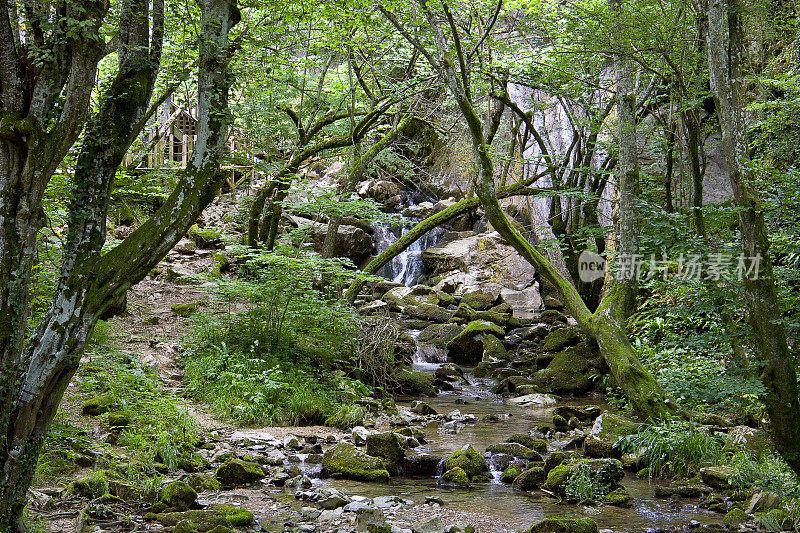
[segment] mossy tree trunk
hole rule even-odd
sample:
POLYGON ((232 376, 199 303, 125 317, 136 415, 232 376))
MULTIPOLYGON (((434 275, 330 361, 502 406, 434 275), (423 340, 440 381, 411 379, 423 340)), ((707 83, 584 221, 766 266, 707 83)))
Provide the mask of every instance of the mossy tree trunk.
MULTIPOLYGON (((225 175, 218 170, 228 132, 227 93, 230 81, 226 66, 229 57, 228 32, 240 17, 233 1, 199 0, 201 11, 198 141, 182 180, 158 212, 108 253, 101 255, 106 233, 105 223, 113 177, 131 143, 141 131, 160 61, 164 19, 163 1, 132 0, 123 4, 120 20, 118 73, 108 90, 102 93, 98 114, 89 122, 75 172, 75 186, 69 209, 68 235, 59 280, 50 308, 25 343, 12 337, 27 330, 27 295, 14 294, 14 283, 1 285, 3 299, 2 317, 13 317, 16 309, 16 330, 3 329, 0 342, 13 349, 5 352, 1 369, 5 378, 3 396, 11 399, 0 406, 0 420, 3 430, 0 448, 0 533, 25 531, 22 516, 26 495, 46 433, 67 385, 77 369, 86 342, 99 317, 123 300, 126 290, 143 278, 185 233, 206 205, 213 199, 225 175)), ((5 206, 19 213, 28 210, 39 215, 42 211, 40 195, 33 204, 5 206)), ((44 189, 55 167, 41 168, 32 184, 44 189)), ((12 262, 17 248, 3 239, 1 264, 12 262)), ((94 77, 73 80, 86 85, 86 99, 71 105, 82 105, 85 116, 94 77)), ((68 141, 77 138, 77 131, 66 131, 68 141)), ((93 13, 98 24, 105 14, 93 13)), ((98 35, 87 37, 103 44, 98 35)), ((35 252, 35 240, 29 244, 35 252)))
POLYGON ((404 27, 396 15, 384 8, 379 8, 400 33, 419 51, 447 86, 455 99, 468 127, 478 168, 478 177, 475 190, 489 221, 498 233, 528 261, 547 282, 557 289, 565 306, 588 337, 598 342, 602 354, 638 416, 646 420, 670 418, 677 410, 677 406, 653 376, 642 367, 629 342, 622 318, 626 310, 623 302, 627 292, 620 283, 607 292, 596 313, 592 313, 581 298, 576 288, 555 266, 552 262, 529 243, 510 222, 499 204, 494 181, 494 167, 484 135, 483 124, 472 103, 469 72, 466 66, 468 59, 463 50, 458 26, 447 5, 443 2, 443 16, 434 14, 430 5, 423 0, 418 0, 418 4, 428 23, 436 49, 432 52, 404 27), (449 23, 450 38, 438 21, 443 18, 449 23))
POLYGON ((795 366, 796 362, 789 350, 786 332, 782 324, 781 308, 778 300, 769 249, 770 243, 759 200, 748 184, 748 169, 744 112, 745 101, 744 78, 742 71, 743 38, 741 15, 743 8, 737 0, 711 0, 708 9, 709 32, 708 45, 709 70, 722 136, 722 145, 736 204, 739 209, 742 249, 747 267, 753 269, 754 274, 743 279, 748 302, 749 318, 757 351, 763 367, 761 378, 768 392, 766 402, 771 436, 776 448, 794 472, 800 475, 800 407, 795 366))

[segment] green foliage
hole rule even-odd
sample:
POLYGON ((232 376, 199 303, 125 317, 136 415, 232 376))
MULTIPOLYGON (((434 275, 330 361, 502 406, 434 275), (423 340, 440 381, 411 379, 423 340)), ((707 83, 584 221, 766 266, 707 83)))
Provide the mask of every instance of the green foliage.
POLYGON ((210 404, 215 413, 245 425, 272 423, 306 424, 321 423, 338 412, 339 402, 369 392, 362 386, 331 370, 354 349, 359 322, 352 309, 326 297, 317 287, 321 278, 333 284, 350 274, 339 259, 325 260, 289 247, 282 247, 277 253, 241 248, 236 250, 242 266, 239 279, 221 282, 216 291, 217 297, 228 304, 228 313, 221 317, 199 314, 195 316, 194 344, 183 356, 188 389, 193 396, 210 404))
POLYGON ((703 467, 718 464, 723 456, 724 442, 717 436, 699 430, 694 422, 675 419, 659 424, 649 426, 639 433, 623 437, 615 444, 623 453, 634 452, 644 449, 643 457, 649 465, 649 472, 651 476, 667 477, 691 475, 703 467))
POLYGON ((367 411, 363 406, 355 404, 348 403, 340 405, 332 415, 325 420, 325 425, 343 430, 347 430, 356 426, 363 425, 367 415, 367 411))
POLYGON ((635 347, 641 360, 654 374, 663 387, 686 408, 723 409, 740 415, 745 412, 758 413, 762 407, 761 399, 765 393, 765 389, 759 378, 746 370, 737 368, 724 359, 707 355, 698 354, 682 348, 661 348, 639 344, 635 347))
POLYGON ((564 489, 567 499, 571 501, 577 501, 581 503, 588 502, 594 502, 602 498, 611 492, 611 488, 609 484, 603 482, 600 476, 594 475, 590 466, 585 463, 579 463, 572 468, 564 489))
POLYGON ((735 468, 735 474, 732 480, 733 486, 742 491, 749 490, 755 487, 765 492, 776 494, 783 497, 800 496, 800 487, 796 476, 780 456, 773 454, 764 454, 761 458, 756 458, 751 454, 738 449, 729 459, 729 464, 735 468))

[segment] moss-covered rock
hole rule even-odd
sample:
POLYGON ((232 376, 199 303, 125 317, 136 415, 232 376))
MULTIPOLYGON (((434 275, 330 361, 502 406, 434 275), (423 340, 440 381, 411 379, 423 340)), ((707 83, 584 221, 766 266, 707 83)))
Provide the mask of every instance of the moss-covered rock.
POLYGON ((564 464, 560 464, 552 468, 548 473, 545 481, 542 486, 542 489, 546 490, 555 494, 564 494, 564 490, 570 473, 570 467, 564 464))
POLYGON ((359 450, 352 444, 345 442, 340 442, 323 453, 322 466, 324 475, 360 480, 385 482, 389 480, 389 474, 382 460, 371 456, 359 450))
POLYGON ((180 317, 187 318, 191 316, 197 312, 201 302, 189 302, 187 303, 183 303, 173 304, 171 307, 171 311, 176 315, 180 317))
POLYGON ((368 455, 382 459, 385 466, 390 475, 398 475, 400 466, 403 462, 404 452, 395 434, 390 431, 385 433, 375 433, 369 434, 366 438, 366 452, 368 455))
POLYGON ((108 424, 111 429, 122 429, 130 426, 131 422, 131 416, 128 412, 121 411, 113 412, 108 414, 108 424))
POLYGON ((593 360, 587 358, 587 350, 584 345, 579 345, 558 353, 546 368, 535 373, 532 378, 534 384, 558 394, 580 394, 591 390, 594 384, 589 376, 594 367, 593 360))
POLYGON ((202 510, 191 510, 179 512, 149 513, 144 517, 146 521, 156 521, 167 527, 177 527, 179 523, 186 522, 180 527, 185 530, 200 533, 220 533, 225 530, 230 531, 230 527, 244 527, 254 523, 254 517, 252 513, 244 509, 228 504, 213 504, 202 510))
POLYGON ((518 443, 541 454, 547 453, 547 442, 542 439, 536 438, 528 434, 520 433, 511 436, 505 441, 512 443, 518 443))
POLYGON ((487 311, 496 305, 498 299, 497 295, 488 292, 477 290, 465 294, 462 296, 461 303, 465 304, 477 311, 487 311))
POLYGON ((737 529, 739 525, 748 521, 749 517, 745 511, 740 508, 733 508, 725 515, 723 521, 724 525, 732 529, 737 529))
POLYGON ((110 394, 101 394, 87 400, 83 403, 82 410, 82 414, 90 416, 98 416, 111 410, 111 406, 115 403, 115 398, 110 394))
POLYGON ((445 463, 445 469, 448 470, 458 467, 464 470, 470 479, 477 475, 485 474, 489 472, 489 467, 484 458, 470 445, 465 445, 450 456, 445 463))
POLYGON ((548 352, 554 352, 561 351, 568 347, 575 345, 580 341, 580 337, 577 331, 573 328, 560 328, 552 331, 543 339, 542 350, 548 352))
POLYGON ((546 478, 545 471, 542 466, 538 466, 527 469, 516 478, 514 480, 512 485, 515 489, 523 491, 531 491, 537 489, 542 485, 546 478))
POLYGON ((596 522, 589 518, 578 518, 554 516, 543 520, 530 527, 525 533, 598 533, 598 528, 596 522))
POLYGON ((632 507, 632 497, 623 487, 619 487, 608 494, 603 498, 604 502, 617 507, 626 508, 632 507))
POLYGON ((545 471, 548 475, 554 468, 567 462, 570 460, 570 454, 559 450, 557 450, 552 452, 546 457, 544 465, 545 471))
POLYGON ((237 459, 230 459, 218 468, 215 474, 216 479, 225 487, 232 487, 251 484, 263 479, 265 475, 260 465, 256 463, 237 459))
POLYGON ((201 228, 195 224, 196 225, 191 226, 188 232, 188 236, 194 241, 198 248, 207 249, 213 249, 224 248, 224 245, 221 233, 215 229, 209 228, 201 228))
POLYGON ((502 474, 500 479, 502 483, 511 484, 522 472, 522 470, 516 466, 510 466, 504 470, 502 474))
POLYGON ((500 453, 536 462, 543 462, 541 455, 535 451, 519 443, 505 442, 487 447, 487 452, 494 454, 500 453))
POLYGON ((109 492, 109 485, 106 477, 103 472, 93 472, 87 476, 77 479, 70 483, 66 488, 66 494, 88 498, 92 499, 97 498, 109 492))
POLYGON ((490 335, 500 338, 504 337, 504 330, 497 325, 487 321, 482 321, 476 320, 471 322, 452 340, 447 344, 448 360, 460 364, 476 364, 482 360, 484 349, 484 337, 490 335))
POLYGON ((396 383, 397 391, 403 394, 412 395, 418 395, 435 396, 437 392, 434 382, 434 376, 425 372, 403 369, 396 373, 394 377, 396 383))
POLYGON ((457 337, 464 328, 456 323, 446 323, 444 324, 433 324, 422 330, 417 338, 418 342, 427 344, 431 344, 441 349, 446 349, 448 343, 457 337))
POLYGON ((466 472, 461 467, 454 467, 449 469, 441 476, 440 481, 442 484, 453 485, 460 487, 470 487, 470 479, 466 472))
POLYGON ((187 483, 198 493, 206 491, 218 491, 222 489, 222 485, 220 481, 210 475, 202 474, 194 474, 187 479, 187 483))
POLYGON ((721 465, 719 466, 707 467, 700 469, 700 475, 703 482, 714 489, 724 490, 731 488, 733 479, 737 477, 739 472, 733 467, 725 465, 721 465))
POLYGON ((191 509, 196 506, 197 493, 190 485, 182 481, 173 481, 164 487, 161 494, 160 501, 164 503, 167 507, 177 511, 183 511, 191 509))
POLYGON ((509 355, 502 342, 499 338, 493 335, 484 335, 481 340, 482 342, 484 354, 483 358, 488 358, 488 360, 494 359, 505 360, 509 359, 509 355))

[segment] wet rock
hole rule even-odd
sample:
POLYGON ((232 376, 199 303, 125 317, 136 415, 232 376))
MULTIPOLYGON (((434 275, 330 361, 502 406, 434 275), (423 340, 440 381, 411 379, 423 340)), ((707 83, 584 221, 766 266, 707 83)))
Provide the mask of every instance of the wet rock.
POLYGON ((570 456, 566 453, 562 451, 554 451, 548 455, 546 459, 544 464, 545 472, 549 474, 554 468, 562 464, 568 460, 570 456))
POLYGON ((415 400, 412 404, 410 410, 414 413, 426 416, 433 415, 438 415, 437 411, 427 403, 421 401, 415 400))
POLYGON ((283 445, 285 449, 299 450, 302 446, 300 439, 296 436, 292 435, 287 435, 283 440, 283 445))
POLYGON ((620 459, 622 454, 620 450, 614 447, 613 442, 600 440, 589 436, 584 442, 584 455, 591 458, 613 458, 620 459))
POLYGON ((453 363, 444 363, 435 370, 435 378, 449 381, 459 381, 463 379, 464 371, 457 365, 453 363))
POLYGON ((583 422, 589 422, 594 420, 604 412, 600 407, 592 405, 586 406, 562 406, 555 407, 554 414, 558 414, 568 420, 574 417, 583 422))
POLYGON ((441 477, 439 481, 440 484, 461 487, 470 487, 470 479, 466 472, 461 467, 455 467, 447 470, 441 477))
POLYGON ((442 461, 442 458, 438 456, 430 454, 421 454, 405 458, 404 471, 407 476, 418 476, 431 477, 437 474, 438 466, 442 461))
POLYGON ((541 455, 535 451, 521 444, 517 443, 506 442, 497 444, 487 447, 487 452, 494 454, 501 453, 535 462, 543 462, 541 455))
POLYGON ((589 518, 573 518, 556 516, 548 518, 536 523, 523 533, 598 533, 598 528, 596 522, 589 518))
POLYGON ((489 472, 489 467, 484 458, 470 445, 466 445, 455 452, 446 460, 445 469, 448 470, 458 467, 462 468, 470 479, 474 476, 484 474, 489 472))
POLYGON ((531 491, 539 488, 546 479, 545 471, 543 467, 533 467, 524 471, 516 478, 514 480, 512 484, 513 488, 523 491, 531 491))
POLYGON ((265 477, 265 475, 260 465, 256 463, 235 459, 230 459, 217 469, 215 476, 224 487, 232 487, 250 484, 259 481, 265 477))
POLYGON ((324 452, 322 464, 323 474, 329 476, 337 476, 358 480, 386 482, 389 478, 389 474, 382 461, 359 450, 351 443, 341 442, 324 452))
POLYGON ((734 530, 738 529, 740 525, 748 521, 750 517, 749 517, 747 513, 741 509, 735 508, 726 514, 723 520, 724 525, 734 530))
POLYGON ((394 375, 398 392, 409 395, 421 395, 432 396, 436 395, 436 389, 434 385, 434 377, 426 372, 416 371, 411 371, 404 369, 394 375))
POLYGON ((404 452, 395 434, 390 432, 384 433, 374 433, 367 436, 366 441, 366 452, 368 455, 382 459, 385 466, 390 475, 398 475, 404 456, 404 452))

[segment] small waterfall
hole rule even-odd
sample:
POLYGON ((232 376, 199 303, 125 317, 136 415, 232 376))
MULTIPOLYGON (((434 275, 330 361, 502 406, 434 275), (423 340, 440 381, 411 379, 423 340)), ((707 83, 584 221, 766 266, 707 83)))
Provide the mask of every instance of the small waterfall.
MULTIPOLYGON (((394 282, 410 286, 423 274, 423 265, 421 257, 422 251, 437 243, 442 233, 441 229, 437 227, 425 234, 399 254, 380 271, 380 275, 394 282)), ((374 235, 377 251, 379 255, 387 249, 411 229, 411 225, 405 225, 394 230, 385 226, 379 226, 375 228, 374 235)))

